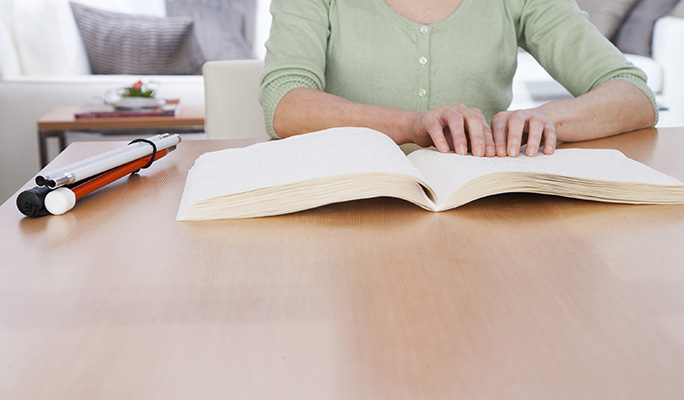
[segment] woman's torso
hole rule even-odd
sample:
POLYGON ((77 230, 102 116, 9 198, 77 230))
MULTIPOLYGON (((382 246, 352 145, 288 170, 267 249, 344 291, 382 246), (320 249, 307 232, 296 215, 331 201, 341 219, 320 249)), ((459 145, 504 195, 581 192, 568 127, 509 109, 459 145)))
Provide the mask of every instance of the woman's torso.
POLYGON ((330 36, 328 40, 325 90, 351 100, 367 104, 377 104, 417 111, 425 111, 444 104, 464 103, 481 109, 489 120, 498 110, 506 109, 511 99, 511 81, 515 71, 518 45, 514 17, 510 15, 502 0, 462 0, 462 4, 451 2, 439 9, 441 13, 411 13, 411 7, 406 7, 406 0, 390 1, 391 6, 383 0, 330 0, 330 36), (407 18, 418 20, 439 21, 431 24, 421 24, 407 18))

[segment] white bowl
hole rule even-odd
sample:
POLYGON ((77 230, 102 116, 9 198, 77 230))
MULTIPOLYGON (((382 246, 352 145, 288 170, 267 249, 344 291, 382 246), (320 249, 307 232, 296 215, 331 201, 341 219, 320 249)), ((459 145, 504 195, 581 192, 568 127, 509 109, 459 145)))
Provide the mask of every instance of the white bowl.
POLYGON ((113 102, 113 106, 120 109, 129 109, 150 108, 154 108, 161 107, 165 103, 163 100, 151 98, 141 97, 128 97, 120 100, 114 103, 113 102))

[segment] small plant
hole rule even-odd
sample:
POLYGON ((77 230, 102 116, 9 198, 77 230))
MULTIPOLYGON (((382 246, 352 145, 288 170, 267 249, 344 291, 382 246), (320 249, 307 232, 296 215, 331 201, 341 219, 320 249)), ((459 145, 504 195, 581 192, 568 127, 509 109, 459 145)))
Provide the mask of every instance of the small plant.
POLYGON ((121 95, 123 98, 130 97, 136 97, 155 98, 155 94, 156 90, 143 83, 142 81, 136 81, 132 86, 123 88, 121 95))

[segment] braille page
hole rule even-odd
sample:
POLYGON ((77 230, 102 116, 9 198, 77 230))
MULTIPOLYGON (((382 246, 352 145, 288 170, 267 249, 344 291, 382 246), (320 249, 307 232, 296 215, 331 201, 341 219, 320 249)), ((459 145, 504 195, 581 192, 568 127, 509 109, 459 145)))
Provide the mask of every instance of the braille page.
MULTIPOLYGON (((325 178, 374 173, 407 175, 416 180, 423 180, 420 174, 397 145, 384 134, 365 128, 335 128, 275 141, 266 142, 239 149, 229 149, 204 154, 198 158, 188 174, 178 214, 178 219, 190 205, 210 199, 237 194, 257 191, 261 189, 286 186, 309 181, 320 181, 325 178)), ((336 193, 317 193, 316 196, 327 196, 330 203, 335 200, 336 193)))
POLYGON ((534 157, 528 157, 523 154, 518 157, 483 157, 463 156, 453 153, 444 154, 433 150, 421 150, 411 153, 408 157, 423 175, 437 195, 440 210, 446 200, 455 192, 469 191, 464 200, 448 206, 453 207, 486 195, 515 191, 543 193, 605 201, 641 202, 642 190, 656 189, 656 198, 662 192, 664 202, 670 195, 673 201, 681 201, 683 185, 680 181, 629 158, 617 150, 607 149, 557 149, 553 155, 540 154, 534 157), (671 192, 665 188, 675 188, 671 192))

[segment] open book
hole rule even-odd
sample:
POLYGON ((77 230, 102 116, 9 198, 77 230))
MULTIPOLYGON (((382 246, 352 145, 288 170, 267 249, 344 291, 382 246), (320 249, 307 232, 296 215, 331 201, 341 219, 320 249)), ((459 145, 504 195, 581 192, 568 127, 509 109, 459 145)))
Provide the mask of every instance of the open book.
POLYGON ((322 131, 235 149, 229 149, 202 154, 189 171, 177 216, 177 220, 197 220, 256 217, 290 213, 333 203, 365 198, 386 196, 400 198, 432 211, 451 209, 486 196, 510 192, 529 192, 608 202, 665 204, 684 203, 684 183, 628 158, 616 150, 584 149, 559 149, 552 155, 482 158, 422 149, 406 155, 387 135, 365 128, 334 128, 322 131))

